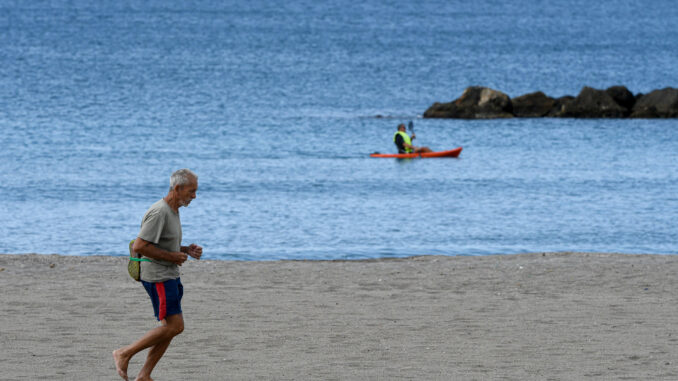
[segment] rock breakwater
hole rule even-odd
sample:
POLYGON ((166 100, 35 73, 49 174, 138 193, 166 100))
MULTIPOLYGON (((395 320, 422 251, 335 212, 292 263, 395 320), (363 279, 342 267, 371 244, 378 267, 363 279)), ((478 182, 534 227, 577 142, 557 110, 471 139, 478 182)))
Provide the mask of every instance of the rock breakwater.
POLYGON ((458 99, 445 103, 435 103, 424 112, 423 118, 489 119, 518 117, 523 118, 558 117, 569 118, 678 118, 678 89, 669 87, 653 91, 647 94, 634 94, 624 86, 614 86, 604 90, 584 87, 577 96, 565 96, 553 98, 540 91, 522 95, 512 99, 503 92, 486 87, 474 86, 467 88, 458 99))

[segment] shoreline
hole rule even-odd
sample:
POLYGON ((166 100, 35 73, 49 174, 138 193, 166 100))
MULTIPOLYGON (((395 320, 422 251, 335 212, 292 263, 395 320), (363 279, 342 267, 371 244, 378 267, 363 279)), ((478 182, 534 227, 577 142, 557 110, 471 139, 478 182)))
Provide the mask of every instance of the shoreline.
MULTIPOLYGON (((548 251, 509 253, 473 254, 419 254, 404 256, 370 257, 345 258, 323 259, 302 258, 298 259, 246 259, 228 258, 224 259, 212 258, 203 258, 202 261, 225 262, 297 262, 367 262, 389 260, 406 260, 427 257, 435 257, 452 258, 456 257, 467 258, 506 256, 556 255, 628 255, 632 256, 637 255, 652 255, 665 256, 678 255, 678 253, 648 253, 626 252, 602 252, 574 251, 567 250, 563 251, 548 251)), ((26 253, 0 253, 0 257, 5 256, 23 256, 76 258, 103 257, 107 257, 127 260, 127 256, 121 255, 99 254, 88 254, 86 255, 78 254, 43 253, 28 252, 26 253)), ((189 257, 189 263, 196 260, 189 257)))
MULTIPOLYGON (((258 379, 519 379, 526 380, 594 378, 678 379, 678 297, 678 259, 675 255, 561 252, 478 256, 424 256, 359 260, 189 261, 182 268, 182 281, 185 287, 183 305, 186 328, 175 340, 153 375, 157 379, 253 380, 258 379)), ((0 304, 3 376, 9 379, 117 379, 110 351, 133 341, 155 325, 151 305, 142 287, 126 275, 126 257, 23 254, 1 254, 0 259, 0 304)), ((132 378, 140 368, 146 353, 141 353, 130 362, 129 373, 132 378)))

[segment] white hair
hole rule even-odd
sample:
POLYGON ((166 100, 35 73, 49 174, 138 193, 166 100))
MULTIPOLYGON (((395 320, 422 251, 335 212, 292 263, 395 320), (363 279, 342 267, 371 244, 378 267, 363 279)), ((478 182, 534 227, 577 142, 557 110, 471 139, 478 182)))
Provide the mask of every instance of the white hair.
POLYGON ((185 168, 186 169, 180 169, 171 174, 170 181, 170 191, 174 189, 176 186, 188 184, 192 179, 197 181, 198 177, 195 173, 190 170, 185 168))

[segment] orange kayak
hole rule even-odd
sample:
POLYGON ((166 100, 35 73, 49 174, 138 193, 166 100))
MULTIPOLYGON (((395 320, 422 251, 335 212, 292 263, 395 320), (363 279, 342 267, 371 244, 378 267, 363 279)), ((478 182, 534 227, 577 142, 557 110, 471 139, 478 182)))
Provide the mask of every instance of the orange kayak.
POLYGON ((386 154, 376 153, 370 154, 370 157, 379 158, 400 158, 404 159, 415 158, 435 158, 450 157, 454 158, 458 157, 462 150, 462 147, 458 147, 452 150, 422 153, 416 153, 394 154, 386 154))

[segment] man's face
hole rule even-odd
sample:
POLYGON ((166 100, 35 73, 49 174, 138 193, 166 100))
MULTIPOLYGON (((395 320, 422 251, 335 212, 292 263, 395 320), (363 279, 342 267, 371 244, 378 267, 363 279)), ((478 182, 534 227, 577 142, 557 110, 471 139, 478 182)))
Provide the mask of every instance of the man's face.
POLYGON ((187 207, 192 200, 196 198, 196 193, 198 189, 198 184, 197 179, 192 179, 189 183, 183 185, 177 186, 176 190, 180 201, 180 206, 187 207))

